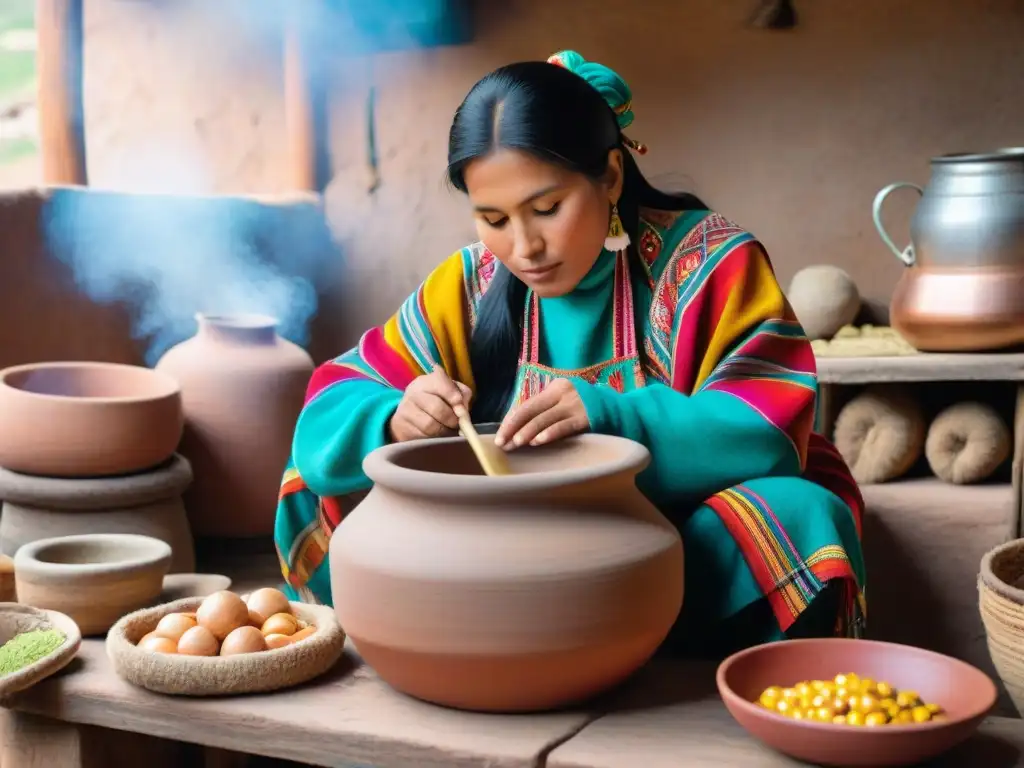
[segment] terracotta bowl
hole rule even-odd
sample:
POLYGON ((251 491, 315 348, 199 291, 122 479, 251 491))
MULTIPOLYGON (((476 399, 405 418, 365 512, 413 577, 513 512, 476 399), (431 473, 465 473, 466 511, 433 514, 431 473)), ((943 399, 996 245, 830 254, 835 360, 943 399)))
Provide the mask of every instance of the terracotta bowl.
POLYGON ((0 603, 0 646, 16 636, 27 631, 56 629, 64 635, 65 641, 47 656, 0 678, 0 697, 5 697, 27 688, 65 667, 75 656, 81 644, 80 628, 67 616, 54 611, 48 611, 14 603, 0 603))
POLYGON ((39 608, 59 611, 68 615, 78 624, 84 637, 103 634, 124 614, 154 603, 162 593, 164 577, 169 570, 172 553, 170 546, 155 538, 132 534, 86 534, 38 540, 22 546, 14 557, 16 586, 19 602, 39 608))
POLYGON ((718 689, 730 713, 750 734, 778 751, 813 764, 857 768, 873 766, 907 766, 937 756, 970 737, 997 699, 996 685, 983 672, 957 659, 910 646, 866 640, 812 639, 772 643, 744 650, 726 659, 717 670, 718 689), (794 720, 764 709, 756 702, 764 688, 774 685, 788 687, 805 680, 827 680, 843 673, 855 673, 863 677, 886 681, 899 688, 916 691, 924 700, 944 707, 947 720, 920 724, 859 727, 794 720))
POLYGON ((20 473, 60 477, 90 477, 131 473, 159 465, 173 454, 183 434, 183 417, 179 384, 172 377, 141 366, 94 362, 58 362, 16 366, 0 371, 0 466, 20 473))

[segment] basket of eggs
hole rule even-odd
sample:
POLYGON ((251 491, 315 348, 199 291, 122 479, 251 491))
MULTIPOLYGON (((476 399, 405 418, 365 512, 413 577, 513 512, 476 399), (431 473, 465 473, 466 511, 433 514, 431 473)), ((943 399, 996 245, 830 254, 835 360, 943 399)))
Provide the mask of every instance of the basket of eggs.
POLYGON ((158 693, 192 696, 213 696, 273 691, 306 682, 331 669, 344 653, 345 637, 332 608, 289 601, 281 591, 264 587, 244 597, 229 591, 220 591, 203 598, 188 598, 134 612, 121 618, 108 632, 105 648, 117 674, 133 684, 158 693))

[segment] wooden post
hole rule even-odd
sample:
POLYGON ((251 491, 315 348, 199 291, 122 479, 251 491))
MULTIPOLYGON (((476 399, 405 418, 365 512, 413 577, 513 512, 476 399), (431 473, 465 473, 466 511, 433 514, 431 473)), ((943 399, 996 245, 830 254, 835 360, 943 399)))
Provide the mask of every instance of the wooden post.
POLYGON ((1013 442, 1012 479, 1017 510, 1016 533, 1018 537, 1024 536, 1024 385, 1018 385, 1013 426, 1013 442))
POLYGON ((832 440, 832 433, 836 416, 836 386, 828 383, 819 383, 818 395, 816 403, 815 421, 814 430, 829 440, 832 440))
POLYGON ((327 114, 323 67, 311 50, 310 41, 314 30, 309 30, 299 6, 288 14, 284 44, 284 92, 286 135, 288 160, 287 175, 288 191, 300 191, 323 192, 330 178, 330 164, 327 153, 327 114))
POLYGON ((87 185, 84 127, 83 86, 83 0, 36 0, 38 104, 43 182, 47 184, 87 185))

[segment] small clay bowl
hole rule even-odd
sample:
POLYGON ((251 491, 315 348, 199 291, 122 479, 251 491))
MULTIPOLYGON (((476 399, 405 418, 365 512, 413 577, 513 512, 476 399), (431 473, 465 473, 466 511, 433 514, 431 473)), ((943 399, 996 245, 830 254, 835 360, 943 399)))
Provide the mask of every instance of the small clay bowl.
POLYGON ((939 755, 970 737, 997 700, 996 686, 985 673, 957 659, 910 646, 875 641, 844 639, 812 639, 777 642, 755 647, 733 654, 717 668, 717 686, 729 712, 750 734, 776 750, 800 760, 819 765, 857 768, 912 765, 939 755), (791 719, 762 708, 757 702, 763 689, 774 685, 789 687, 806 680, 828 680, 846 672, 888 682, 899 689, 915 691, 926 701, 944 708, 946 720, 918 724, 863 727, 791 719))
POLYGON ((182 436, 184 423, 179 383, 168 375, 140 366, 95 362, 58 362, 15 366, 0 371, 0 466, 15 472, 55 477, 92 477, 131 473, 157 466, 172 456, 182 436))
POLYGON ((0 603, 0 645, 4 644, 19 634, 30 631, 56 629, 65 636, 64 642, 47 656, 7 675, 0 675, 0 699, 20 691, 26 689, 63 668, 74 658, 81 644, 81 636, 79 628, 74 621, 67 616, 55 611, 48 611, 14 603, 0 603))
POLYGON ((39 608, 59 611, 68 615, 77 623, 83 636, 103 635, 122 615, 153 603, 162 593, 164 577, 169 570, 172 550, 165 542, 151 537, 133 534, 84 534, 38 540, 21 546, 14 557, 16 587, 19 602, 39 608))
POLYGON ((317 629, 298 643, 271 650, 229 656, 200 657, 161 653, 139 648, 137 642, 155 628, 162 617, 170 613, 195 612, 202 603, 202 598, 189 598, 141 610, 123 617, 111 628, 106 641, 106 650, 117 674, 134 685, 162 694, 199 697, 247 694, 273 691, 304 683, 330 670, 343 656, 346 637, 337 620, 332 608, 295 602, 290 604, 294 615, 317 629))

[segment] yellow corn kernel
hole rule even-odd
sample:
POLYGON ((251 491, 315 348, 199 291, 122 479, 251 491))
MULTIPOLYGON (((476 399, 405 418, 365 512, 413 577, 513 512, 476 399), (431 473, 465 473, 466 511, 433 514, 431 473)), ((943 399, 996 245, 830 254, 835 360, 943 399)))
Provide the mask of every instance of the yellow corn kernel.
POLYGON ((889 720, 888 716, 883 712, 879 711, 874 711, 865 715, 864 722, 865 726, 877 726, 886 725, 889 720))
POLYGON ((931 718, 931 714, 925 706, 918 706, 911 709, 911 714, 914 721, 919 723, 928 722, 931 718))
POLYGON ((900 691, 896 698, 897 704, 902 708, 912 708, 916 706, 920 703, 920 699, 917 693, 912 691, 900 691))

